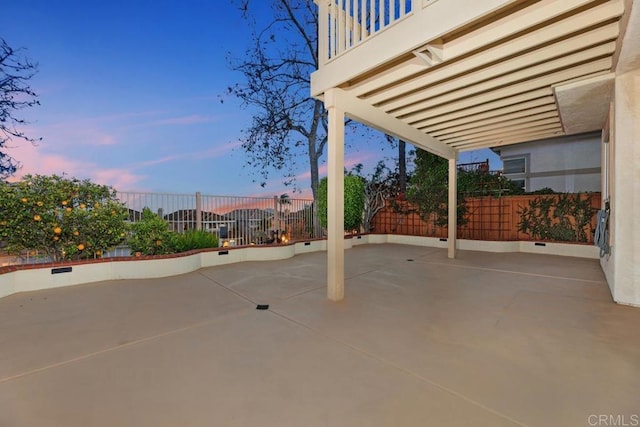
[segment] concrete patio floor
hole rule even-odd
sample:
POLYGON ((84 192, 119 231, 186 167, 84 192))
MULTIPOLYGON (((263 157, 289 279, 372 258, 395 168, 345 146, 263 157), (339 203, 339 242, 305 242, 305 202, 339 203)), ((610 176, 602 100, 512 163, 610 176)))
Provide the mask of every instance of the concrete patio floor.
POLYGON ((163 279, 109 282, 19 294, 0 299, 0 426, 586 426, 615 424, 593 424, 602 415, 632 422, 640 413, 640 309, 613 304, 598 261, 537 255, 460 252, 457 260, 448 260, 444 249, 392 245, 366 245, 346 251, 346 300, 338 304, 326 301, 326 253, 305 254, 285 261, 243 263, 205 269, 185 275, 163 279), (269 311, 256 310, 256 304, 270 304, 269 311))

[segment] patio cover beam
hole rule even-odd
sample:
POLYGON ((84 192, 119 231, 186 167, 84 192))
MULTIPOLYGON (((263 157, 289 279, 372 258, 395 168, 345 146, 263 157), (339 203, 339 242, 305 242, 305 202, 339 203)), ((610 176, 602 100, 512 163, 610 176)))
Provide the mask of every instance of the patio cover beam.
POLYGON ((344 111, 347 116, 359 122, 388 134, 391 134, 416 146, 444 158, 449 159, 456 158, 456 154, 455 150, 433 137, 384 112, 381 110, 339 88, 334 88, 325 93, 324 101, 327 108, 331 105, 337 105, 344 111))

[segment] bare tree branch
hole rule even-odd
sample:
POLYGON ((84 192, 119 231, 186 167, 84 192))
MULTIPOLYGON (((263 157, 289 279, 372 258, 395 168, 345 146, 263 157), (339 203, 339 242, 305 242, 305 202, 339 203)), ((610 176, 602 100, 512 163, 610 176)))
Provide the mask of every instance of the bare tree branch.
POLYGON ((5 179, 14 174, 19 166, 18 162, 4 151, 8 142, 18 138, 28 142, 34 143, 40 140, 28 136, 18 128, 28 123, 15 115, 17 111, 40 104, 35 93, 26 83, 36 74, 37 65, 20 56, 20 51, 9 46, 4 39, 0 38, 0 179, 5 179))
POLYGON ((284 179, 285 184, 295 184, 296 163, 305 157, 308 162, 311 176, 311 188, 315 199, 319 180, 318 164, 326 145, 326 112, 322 102, 310 97, 310 74, 317 69, 317 9, 311 2, 304 0, 274 0, 271 6, 273 15, 269 22, 258 29, 253 3, 248 0, 232 0, 239 8, 253 31, 252 42, 242 58, 228 58, 231 68, 241 73, 245 80, 227 89, 228 93, 236 96, 253 113, 252 122, 243 132, 242 147, 247 156, 247 166, 259 176, 263 186, 273 171, 277 171, 284 179))

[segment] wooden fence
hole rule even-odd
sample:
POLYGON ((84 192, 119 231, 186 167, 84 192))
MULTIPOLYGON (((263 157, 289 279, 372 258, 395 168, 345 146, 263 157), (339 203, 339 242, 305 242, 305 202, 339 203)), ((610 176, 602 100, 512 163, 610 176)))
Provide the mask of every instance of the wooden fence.
MULTIPOLYGON (((521 195, 494 197, 490 196, 465 198, 468 211, 466 224, 458 227, 458 237, 463 239, 503 241, 538 240, 529 235, 518 231, 518 225, 522 219, 519 212, 533 200, 540 197, 555 197, 552 195, 521 195)), ((440 227, 436 225, 435 217, 426 222, 420 216, 415 206, 406 201, 396 202, 386 204, 384 208, 375 215, 372 222, 372 232, 377 233, 437 237, 447 237, 447 227, 440 227)), ((596 224, 596 212, 601 206, 601 193, 590 193, 580 197, 584 198, 590 196, 593 215, 590 229, 586 231, 588 243, 593 243, 593 237, 596 224)))

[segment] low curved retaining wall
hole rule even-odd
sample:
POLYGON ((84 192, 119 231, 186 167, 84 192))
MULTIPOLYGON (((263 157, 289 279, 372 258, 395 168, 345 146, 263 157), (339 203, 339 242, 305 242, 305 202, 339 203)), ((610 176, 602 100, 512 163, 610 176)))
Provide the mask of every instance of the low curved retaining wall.
MULTIPOLYGON (((0 268, 0 298, 16 293, 120 279, 144 279, 166 277, 188 273, 203 268, 247 261, 265 261, 287 259, 299 254, 326 250, 326 240, 314 240, 275 246, 247 246, 235 248, 224 248, 175 254, 164 256, 135 258, 127 257, 93 260, 70 263, 15 266, 0 268)), ((491 252, 522 252, 598 259, 598 248, 594 246, 556 243, 475 241, 471 240, 458 240, 458 249, 491 252)), ((345 248, 366 244, 383 244, 387 243, 444 248, 448 247, 445 239, 398 235, 382 235, 370 234, 345 239, 345 248)))

